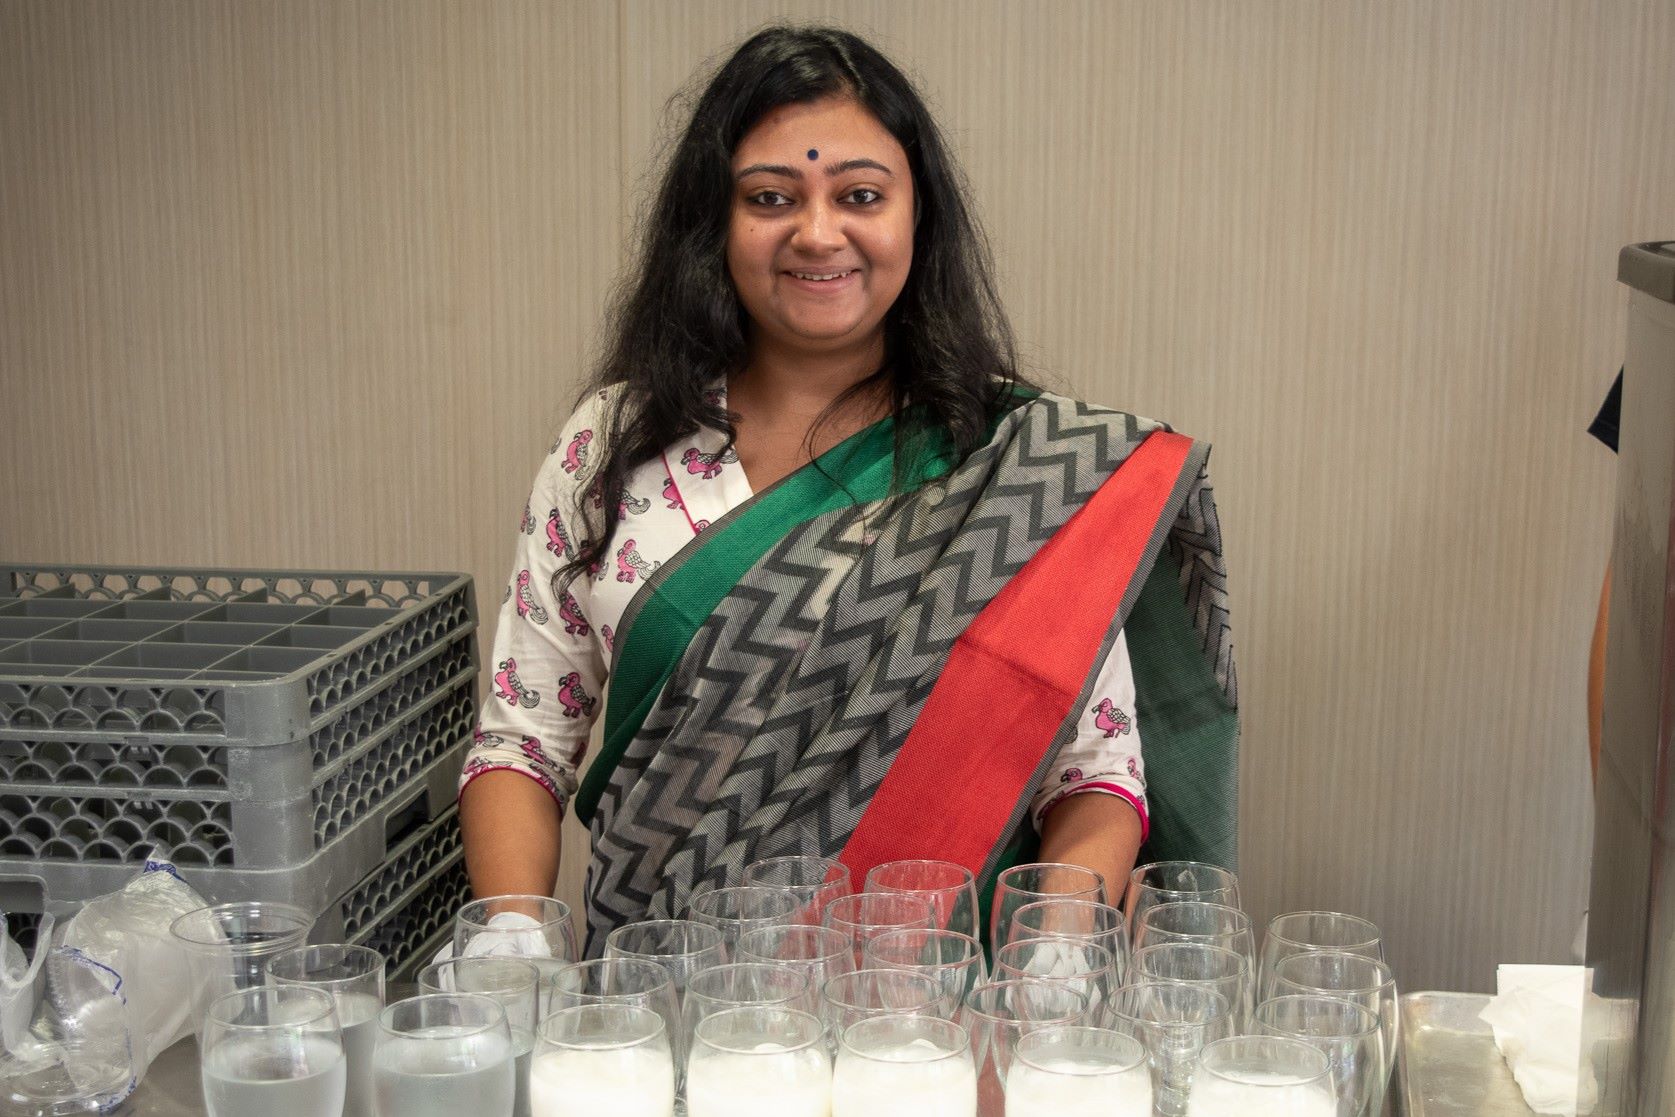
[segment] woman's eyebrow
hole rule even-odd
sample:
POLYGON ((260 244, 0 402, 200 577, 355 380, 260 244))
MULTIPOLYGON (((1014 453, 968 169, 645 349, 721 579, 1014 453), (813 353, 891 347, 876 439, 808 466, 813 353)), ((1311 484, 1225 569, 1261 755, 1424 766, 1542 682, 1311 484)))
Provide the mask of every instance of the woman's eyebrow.
MULTIPOLYGON (((824 169, 828 177, 836 176, 852 170, 869 169, 876 170, 893 178, 893 171, 882 163, 866 158, 858 158, 826 165, 824 169)), ((736 180, 741 180, 753 174, 763 173, 785 177, 800 181, 803 177, 801 170, 790 165, 758 163, 742 168, 736 175, 736 180)))

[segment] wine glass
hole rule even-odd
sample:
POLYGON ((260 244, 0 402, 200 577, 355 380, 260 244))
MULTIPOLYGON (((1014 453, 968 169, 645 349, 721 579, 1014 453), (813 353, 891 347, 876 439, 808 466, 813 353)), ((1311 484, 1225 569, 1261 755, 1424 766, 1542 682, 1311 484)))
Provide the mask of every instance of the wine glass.
POLYGON ((575 962, 579 957, 569 905, 552 897, 535 895, 506 895, 470 901, 456 912, 453 958, 484 954, 525 956, 532 959, 549 958, 564 962, 575 962))
POLYGON ((557 1009, 540 1023, 528 1083, 531 1117, 672 1117, 675 1107, 674 1063, 664 1016, 642 1005, 619 1003, 591 1003, 557 1009))
POLYGON ((653 962, 662 965, 671 975, 678 1001, 683 995, 687 984, 693 974, 726 961, 722 932, 713 926, 686 920, 652 920, 623 925, 607 934, 604 956, 610 959, 622 958, 653 962))
POLYGON ((1131 953, 1127 922, 1121 910, 1113 905, 1084 900, 1052 898, 1029 903, 1018 908, 1013 917, 1008 941, 1036 938, 1065 938, 1096 943, 1110 951, 1115 961, 1118 982, 1126 979, 1131 953))
POLYGON ((807 974, 812 989, 817 993, 827 979, 855 969, 852 944, 848 936, 832 928, 799 923, 759 928, 742 933, 738 943, 738 960, 744 962, 763 962, 797 969, 807 974))
POLYGON ((1082 1025, 1087 1023, 1087 1000, 1081 993, 1062 985, 1032 980, 1009 980, 982 985, 966 998, 964 1022, 970 1031, 977 1074, 978 1105, 985 1114, 998 1114, 1003 1110, 1006 1082, 1018 1041, 1028 1032, 1051 1025, 1082 1025))
POLYGON ((1145 1047, 1133 1037, 1111 1029, 1066 1025, 1043 1028, 1021 1036, 1016 1048, 1006 1090, 1006 1117, 1151 1117, 1152 1091, 1145 1047))
POLYGON ((923 897, 894 893, 860 893, 838 898, 827 905, 822 920, 823 925, 843 933, 850 939, 855 965, 863 965, 865 943, 881 934, 905 928, 932 928, 935 917, 931 902, 923 897))
POLYGON ((1274 969, 1279 961, 1291 955, 1319 951, 1330 951, 1358 954, 1383 961, 1382 939, 1378 927, 1364 918, 1346 913, 1322 911, 1306 911, 1279 915, 1269 921, 1263 940, 1258 969, 1258 998, 1265 999, 1270 995, 1274 969))
POLYGON ((1394 1053, 1399 1050, 1400 1026, 1396 983, 1387 963, 1363 955, 1336 951, 1316 951, 1284 957, 1276 965, 1272 987, 1274 996, 1317 995, 1347 1000, 1376 1014, 1379 1018, 1382 1048, 1385 1053, 1384 1074, 1387 1082, 1395 1062, 1394 1053))
POLYGON ((796 898, 798 906, 794 919, 795 923, 819 925, 827 903, 853 892, 850 869, 840 861, 820 857, 784 856, 760 860, 745 866, 743 883, 791 892, 796 898))
POLYGON ((831 1062, 820 1021, 809 1013, 787 1008, 757 1005, 729 1008, 705 1017, 695 1028, 688 1068, 686 1100, 688 1117, 828 1117, 831 1110, 831 1062))
POLYGON ((512 1047, 516 1078, 515 1117, 528 1117, 526 1085, 539 1009, 541 981, 539 972, 529 959, 516 957, 484 955, 451 959, 425 967, 419 974, 418 987, 421 994, 446 993, 473 993, 490 997, 500 1003, 505 1011, 512 1047))
POLYGON ((934 926, 939 929, 950 930, 975 938, 978 933, 978 894, 974 876, 966 867, 951 862, 931 860, 900 860, 881 864, 868 871, 864 891, 876 893, 897 893, 921 897, 930 901, 934 914, 934 926))
POLYGON ((1224 948, 1195 943, 1164 943, 1136 950, 1132 961, 1131 980, 1163 980, 1187 982, 1207 985, 1223 995, 1232 1007, 1236 1031, 1245 1031, 1254 1006, 1253 985, 1249 961, 1244 955, 1224 948))
POLYGON ((1106 1003, 1117 984, 1114 959, 1106 948, 1091 942, 1069 939, 1029 939, 1012 941, 995 954, 995 975, 997 980, 1042 980, 1064 985, 1082 994, 1088 1000, 1089 1020, 1102 1020, 1106 1003))
POLYGON ((1142 915, 1134 931, 1134 949, 1171 942, 1187 942, 1218 946, 1246 956, 1254 975, 1257 957, 1251 921, 1242 910, 1226 905, 1199 901, 1177 901, 1150 906, 1142 915))
POLYGON ((729 961, 736 957, 736 945, 743 932, 766 926, 791 924, 798 909, 798 900, 791 892, 774 888, 747 885, 707 889, 696 893, 690 899, 687 917, 693 921, 716 927, 722 933, 723 947, 729 961))
POLYGON ((468 1113, 476 1117, 512 1117, 517 1091, 514 1054, 504 1006, 492 997, 468 993, 444 993, 419 996, 391 1004, 381 1012, 374 1054, 375 1110, 379 1117, 410 1117, 430 1113, 468 1113))
POLYGON ((1339 1117, 1340 1111, 1331 1083, 1327 1056, 1305 1043, 1291 1038, 1247 1035, 1219 1040, 1205 1046, 1200 1054, 1198 1071, 1192 1086, 1187 1117, 1245 1117, 1250 1114, 1284 1113, 1289 1117, 1339 1117))
POLYGON ((1108 1012, 1111 1027, 1135 1038, 1146 1050, 1151 1073, 1154 1112, 1161 1117, 1184 1117, 1200 1052, 1208 1044, 1233 1034, 1233 1008, 1226 998, 1210 986, 1138 978, 1115 993, 1108 1012))
POLYGON ((689 1064, 693 1050, 691 1041, 699 1024, 708 1017, 722 1011, 743 1007, 770 1007, 813 1013, 817 1007, 817 991, 812 990, 807 973, 794 968, 764 963, 730 963, 696 973, 689 982, 682 1004, 682 1040, 689 1064))
POLYGON ((1292 1037, 1311 1045, 1328 1057, 1335 1091, 1348 1117, 1381 1117, 1385 1091, 1384 1055, 1378 1015, 1349 1001, 1327 996, 1294 995, 1273 998, 1258 1005, 1254 1024, 1258 1034, 1292 1037))
POLYGON ((843 1031, 834 1067, 832 1090, 832 1117, 879 1117, 886 1114, 910 1114, 916 1117, 972 1117, 976 1107, 976 1074, 968 1030, 949 1020, 932 1016, 887 1014, 856 1022, 843 1031))
POLYGON ((330 944, 294 948, 274 956, 267 964, 269 984, 318 988, 334 998, 346 1060, 347 1080, 343 1117, 373 1117, 373 1079, 372 1056, 377 1033, 377 1016, 384 1006, 386 961, 378 951, 365 946, 330 944))
POLYGON ((862 1020, 889 1015, 937 1015, 942 1007, 942 987, 932 978, 923 974, 881 969, 861 969, 837 976, 827 981, 820 992, 820 1016, 827 1029, 828 1044, 834 1052, 845 1029, 862 1020))
POLYGON ((1050 863, 1038 863, 1015 866, 998 875, 993 891, 990 930, 990 946, 997 951, 1009 941, 1013 920, 1019 909, 1034 902, 1055 898, 1089 901, 1102 904, 1108 901, 1103 877, 1095 871, 1074 865, 1050 863))
POLYGON ((1131 933, 1148 907, 1163 903, 1195 901, 1215 903, 1237 908, 1241 907, 1237 878, 1230 870, 1205 863, 1189 861, 1163 861, 1139 866, 1131 871, 1127 885, 1124 905, 1131 933))
POLYGON ((334 999, 326 991, 302 986, 254 986, 219 996, 209 1004, 202 1022, 202 1087, 208 1117, 247 1117, 251 1114, 273 1113, 296 1117, 341 1117, 348 1075, 334 999))
POLYGON ((943 991, 940 1014, 952 1020, 971 991, 989 980, 982 947, 975 938, 953 931, 909 928, 884 933, 869 941, 864 948, 864 967, 871 969, 894 969, 923 974, 937 980, 943 991))

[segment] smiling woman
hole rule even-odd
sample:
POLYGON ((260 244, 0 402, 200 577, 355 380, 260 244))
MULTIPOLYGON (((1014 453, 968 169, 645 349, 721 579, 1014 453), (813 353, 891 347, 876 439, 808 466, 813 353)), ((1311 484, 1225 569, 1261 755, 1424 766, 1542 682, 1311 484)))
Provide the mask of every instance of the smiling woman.
POLYGON ((885 860, 935 859, 963 864, 983 891, 1006 866, 1033 857, 1085 865, 1118 883, 1148 839, 1153 857, 1233 862, 1236 711, 1218 532, 1201 445, 1144 419, 1040 393, 1021 382, 982 238, 935 122, 902 72, 863 40, 837 29, 768 28, 743 43, 706 84, 644 220, 641 255, 614 310, 607 353, 534 484, 496 637, 494 690, 462 778, 462 814, 473 886, 480 896, 551 892, 556 877, 560 812, 570 805, 592 828, 587 894, 590 950, 619 922, 683 914, 695 888, 736 883, 746 863, 774 856, 841 858, 857 880, 885 860), (582 781, 577 778, 607 676, 604 742, 582 781))

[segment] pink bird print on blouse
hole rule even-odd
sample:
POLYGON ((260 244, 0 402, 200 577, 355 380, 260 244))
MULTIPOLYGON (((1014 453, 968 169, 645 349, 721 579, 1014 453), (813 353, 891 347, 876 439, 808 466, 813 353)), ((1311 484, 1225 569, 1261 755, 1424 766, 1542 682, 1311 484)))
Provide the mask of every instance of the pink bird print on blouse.
POLYGON ((517 664, 514 657, 500 662, 498 671, 494 677, 496 696, 503 699, 513 706, 521 706, 527 709, 537 707, 540 701, 539 693, 526 688, 517 672, 517 664))
POLYGON ((561 595, 559 613, 567 634, 586 637, 590 632, 590 627, 573 595, 566 591, 561 595))
POLYGON ((527 568, 517 574, 517 611, 519 616, 539 626, 547 623, 548 615, 545 609, 535 600, 531 587, 531 572, 527 568))
POLYGON ((702 454, 695 448, 687 448, 681 459, 689 474, 696 475, 705 480, 714 479, 721 471, 724 465, 737 463, 738 459, 736 452, 730 448, 718 454, 702 454))
POLYGON ((618 509, 618 520, 626 520, 630 514, 639 515, 649 511, 651 507, 651 501, 646 498, 637 497, 625 491, 620 499, 618 509))
POLYGON ((581 430, 570 442, 566 450, 562 466, 563 470, 567 473, 573 474, 585 466, 588 458, 588 448, 594 436, 592 430, 581 430))
POLYGON ((560 520, 557 508, 550 510, 546 523, 547 549, 560 558, 569 558, 572 550, 571 544, 560 520))
POLYGON ((572 718, 591 715, 596 701, 583 687, 579 673, 571 671, 559 680, 558 698, 565 717, 572 718))
POLYGON ((1104 697, 1092 710, 1096 713, 1095 722, 1096 728, 1102 731, 1106 738, 1112 738, 1130 731, 1131 721, 1126 713, 1115 706, 1111 699, 1104 697))
POLYGON ((601 634, 607 652, 613 652, 615 635, 610 625, 605 625, 601 627, 601 634))
POLYGON ((532 514, 530 506, 526 503, 523 513, 520 529, 524 535, 533 535, 536 529, 536 522, 532 514))
POLYGON ((685 506, 677 488, 672 473, 666 477, 662 493, 667 507, 672 510, 684 510, 685 506))
POLYGON ((637 576, 641 578, 649 577, 661 563, 647 561, 638 552, 635 540, 629 538, 619 550, 616 557, 617 569, 616 579, 620 582, 633 583, 637 576))

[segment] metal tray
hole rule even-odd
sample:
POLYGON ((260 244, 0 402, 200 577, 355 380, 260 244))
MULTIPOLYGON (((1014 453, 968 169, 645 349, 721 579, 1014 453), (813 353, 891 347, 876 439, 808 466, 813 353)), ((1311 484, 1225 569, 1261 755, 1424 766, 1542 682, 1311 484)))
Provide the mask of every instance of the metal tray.
POLYGON ((1534 1117, 1494 1041, 1490 1027, 1477 1018, 1490 999, 1487 995, 1444 992, 1418 992, 1400 997, 1403 1058, 1403 1097, 1406 1117, 1534 1117))

